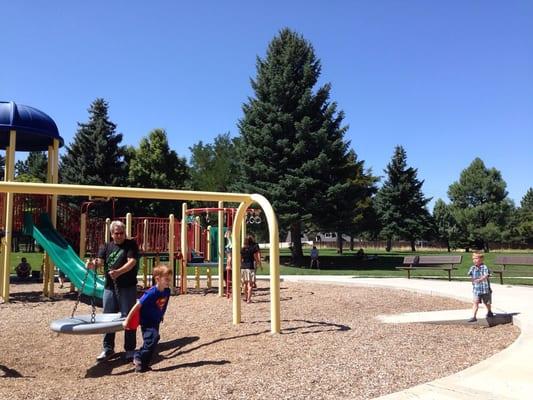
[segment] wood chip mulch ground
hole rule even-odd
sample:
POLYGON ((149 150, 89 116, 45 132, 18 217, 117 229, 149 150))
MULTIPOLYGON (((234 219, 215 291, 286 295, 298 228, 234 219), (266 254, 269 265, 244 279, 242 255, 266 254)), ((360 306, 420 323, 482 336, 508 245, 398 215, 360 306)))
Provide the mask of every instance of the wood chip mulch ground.
MULTIPOLYGON (((0 399, 354 399, 370 399, 455 373, 488 358, 511 344, 519 334, 519 329, 511 325, 482 328, 460 325, 402 324, 381 324, 375 317, 380 314, 467 308, 471 305, 455 300, 387 289, 281 282, 282 335, 270 335, 270 308, 268 282, 259 282, 252 304, 242 303, 242 324, 232 326, 231 301, 203 291, 184 296, 173 296, 161 332, 160 351, 148 373, 135 373, 133 365, 122 360, 122 333, 117 336, 117 357, 98 365, 94 360, 101 350, 101 335, 83 336, 57 335, 49 330, 50 321, 70 316, 74 302, 67 289, 57 289, 59 296, 52 301, 40 296, 41 284, 20 284, 11 286, 12 302, 0 305, 0 399), (473 350, 472 343, 489 343, 473 350)), ((90 314, 90 306, 81 303, 77 314, 90 314)))

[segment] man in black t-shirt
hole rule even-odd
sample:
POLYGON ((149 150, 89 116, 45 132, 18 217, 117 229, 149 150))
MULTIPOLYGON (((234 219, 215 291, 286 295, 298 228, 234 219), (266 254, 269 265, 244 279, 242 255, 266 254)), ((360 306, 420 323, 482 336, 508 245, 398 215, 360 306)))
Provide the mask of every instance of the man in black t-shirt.
MULTIPOLYGON (((103 299, 103 313, 109 313, 120 312, 125 317, 136 302, 137 264, 139 250, 135 241, 125 237, 125 225, 119 221, 113 221, 110 226, 112 241, 100 248, 96 262, 99 267, 103 265, 105 274, 105 283, 103 299)), ((97 361, 104 361, 108 359, 114 354, 115 338, 115 333, 106 333, 103 340, 103 352, 97 357, 97 361)), ((136 330, 126 330, 124 340, 125 360, 133 360, 136 343, 136 330)))

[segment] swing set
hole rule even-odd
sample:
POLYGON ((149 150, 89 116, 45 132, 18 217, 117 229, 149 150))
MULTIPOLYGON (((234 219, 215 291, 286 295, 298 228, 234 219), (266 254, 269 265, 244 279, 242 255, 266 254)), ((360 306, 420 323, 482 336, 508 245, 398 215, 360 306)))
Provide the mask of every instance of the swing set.
MULTIPOLYGON (((247 219, 254 218, 254 224, 259 216, 258 212, 248 213, 249 207, 254 203, 258 204, 262 209, 269 228, 270 251, 271 333, 280 333, 280 304, 279 243, 277 221, 271 205, 263 196, 256 194, 247 194, 185 191, 171 190, 91 186, 12 182, 0 182, 0 192, 11 194, 18 193, 51 195, 57 199, 57 195, 84 196, 118 197, 163 200, 208 201, 219 201, 216 210, 218 214, 218 254, 223 255, 224 209, 224 202, 239 203, 233 219, 231 238, 233 243, 241 243, 242 227, 247 219)), ((92 334, 119 331, 123 329, 122 324, 124 319, 117 314, 96 314, 93 298, 93 311, 90 315, 74 316, 79 299, 72 314, 69 318, 60 319, 52 322, 52 329, 61 333, 82 334, 92 334)), ((240 285, 232 285, 232 304, 233 324, 240 324, 241 318, 240 285)), ((240 260, 239 247, 233 245, 232 252, 232 282, 240 282, 240 260)), ((182 254, 187 254, 187 236, 186 232, 187 204, 182 203, 181 246, 182 254)), ((219 281, 223 282, 223 257, 219 257, 219 281)), ((84 281, 91 277, 93 282, 95 271, 87 268, 84 281)), ((170 254, 174 255, 173 240, 169 240, 170 254)), ((223 296, 223 291, 219 287, 219 296, 223 296)), ((6 212, 10 212, 8 206, 6 212)))

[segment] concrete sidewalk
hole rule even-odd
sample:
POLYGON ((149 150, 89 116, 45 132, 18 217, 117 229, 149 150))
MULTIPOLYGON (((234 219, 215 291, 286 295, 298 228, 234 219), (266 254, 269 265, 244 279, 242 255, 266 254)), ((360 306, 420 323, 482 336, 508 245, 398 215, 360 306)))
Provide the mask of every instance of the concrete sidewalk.
MULTIPOLYGON (((533 399, 533 288, 517 286, 493 284, 494 305, 492 310, 497 313, 515 314, 512 322, 522 330, 519 338, 510 346, 499 353, 482 362, 453 375, 413 387, 403 391, 380 397, 381 400, 421 400, 444 400, 455 399, 482 400, 533 399)), ((471 302, 471 283, 469 282, 395 278, 354 278, 347 276, 285 276, 281 277, 286 281, 304 281, 328 284, 333 284, 400 289, 436 296, 443 296, 471 302)), ((478 316, 484 315, 484 309, 481 305, 478 316)))

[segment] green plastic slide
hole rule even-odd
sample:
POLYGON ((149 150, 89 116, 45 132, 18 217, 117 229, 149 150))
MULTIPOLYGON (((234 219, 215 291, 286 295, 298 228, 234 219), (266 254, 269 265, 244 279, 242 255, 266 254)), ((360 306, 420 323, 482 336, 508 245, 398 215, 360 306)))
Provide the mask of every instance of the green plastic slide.
MULTIPOLYGON (((41 214, 40 221, 40 226, 36 227, 33 223, 32 214, 26 213, 24 217, 24 233, 33 237, 39 245, 43 247, 54 263, 70 280, 79 290, 82 286, 87 272, 84 261, 81 259, 67 242, 54 228, 49 218, 48 214, 41 214)), ((94 271, 90 270, 87 276, 83 292, 87 296, 103 297, 103 279, 95 275, 94 271)))

